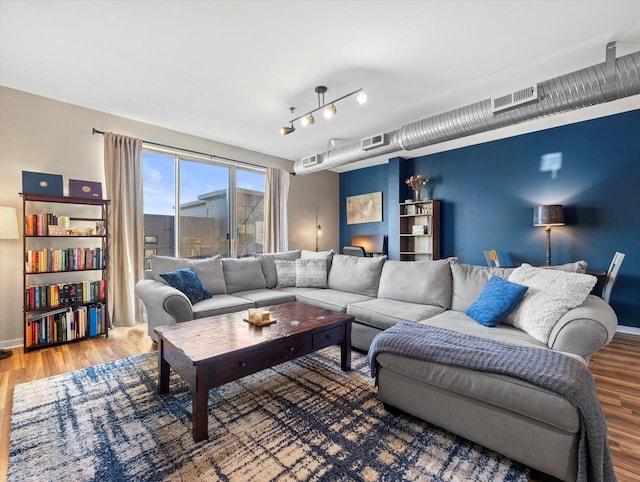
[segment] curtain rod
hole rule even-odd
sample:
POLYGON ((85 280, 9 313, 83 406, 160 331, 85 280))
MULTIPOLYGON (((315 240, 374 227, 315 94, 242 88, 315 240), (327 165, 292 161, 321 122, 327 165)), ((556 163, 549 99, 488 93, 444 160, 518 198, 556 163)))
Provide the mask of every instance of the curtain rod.
MULTIPOLYGON (((265 168, 265 166, 260 165, 248 162, 207 153, 188 149, 155 142, 142 139, 143 143, 159 147, 177 150, 184 152, 193 154, 200 155, 214 159, 219 159, 242 164, 254 167, 265 168)), ((99 134, 103 135, 106 133, 104 131, 100 131, 94 127, 92 129, 92 135, 99 134)), ((290 174, 295 175, 295 172, 290 172, 290 174)))

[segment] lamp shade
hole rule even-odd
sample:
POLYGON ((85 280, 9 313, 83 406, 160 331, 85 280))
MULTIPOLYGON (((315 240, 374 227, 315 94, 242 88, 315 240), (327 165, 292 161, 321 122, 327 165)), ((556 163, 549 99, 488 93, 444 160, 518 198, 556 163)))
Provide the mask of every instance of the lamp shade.
POLYGON ((562 205, 543 205, 534 207, 533 220, 533 225, 536 226, 559 225, 563 225, 565 224, 564 220, 563 207, 562 205))
POLYGON ((11 207, 0 206, 0 239, 18 239, 19 237, 16 210, 15 208, 11 207))

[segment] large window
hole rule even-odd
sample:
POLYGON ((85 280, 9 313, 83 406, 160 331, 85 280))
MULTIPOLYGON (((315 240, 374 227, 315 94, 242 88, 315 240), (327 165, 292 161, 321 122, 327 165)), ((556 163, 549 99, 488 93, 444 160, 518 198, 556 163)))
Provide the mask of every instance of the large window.
POLYGON ((262 251, 264 231, 264 172, 201 160, 176 154, 144 149, 143 154, 143 188, 145 228, 145 267, 149 268, 149 258, 153 254, 194 258, 202 258, 220 254, 224 256, 245 256, 262 251))

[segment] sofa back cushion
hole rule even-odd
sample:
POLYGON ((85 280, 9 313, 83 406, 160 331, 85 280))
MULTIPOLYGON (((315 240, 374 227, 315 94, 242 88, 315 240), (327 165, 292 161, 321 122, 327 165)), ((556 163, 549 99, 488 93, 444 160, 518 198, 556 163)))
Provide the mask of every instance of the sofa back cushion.
POLYGON ((197 276, 209 293, 213 295, 227 293, 227 290, 221 262, 222 259, 220 255, 208 258, 200 259, 193 259, 153 255, 151 257, 151 269, 154 279, 163 283, 167 283, 159 274, 171 272, 181 269, 194 268, 197 276))
POLYGON ((457 311, 466 312, 482 291, 492 276, 496 276, 506 280, 514 268, 502 268, 464 264, 453 262, 451 265, 451 269, 453 281, 451 309, 457 311))
POLYGON ((228 258, 223 258, 222 263, 225 281, 228 293, 234 293, 240 291, 245 291, 266 288, 266 283, 260 262, 254 258, 242 258, 238 259, 228 258))
POLYGON ((276 268, 274 262, 275 260, 294 261, 300 258, 301 250, 290 251, 277 253, 269 253, 257 254, 256 258, 260 264, 265 278, 267 288, 275 288, 278 282, 276 268))
POLYGON ((452 277, 448 259, 434 261, 387 261, 384 265, 381 276, 378 297, 383 298, 420 304, 438 306, 447 309, 451 307, 451 297, 452 277))
POLYGON ((386 260, 386 256, 369 258, 365 257, 358 257, 335 254, 332 261, 328 277, 328 288, 373 297, 377 296, 381 273, 386 260))

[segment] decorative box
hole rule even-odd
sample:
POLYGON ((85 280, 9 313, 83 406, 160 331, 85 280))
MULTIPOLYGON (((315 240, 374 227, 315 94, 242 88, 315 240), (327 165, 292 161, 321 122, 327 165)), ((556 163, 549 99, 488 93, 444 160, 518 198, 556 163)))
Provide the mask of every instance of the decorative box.
POLYGON ((83 180, 69 179, 69 196, 79 198, 102 199, 102 188, 100 182, 86 181, 83 180))
POLYGON ((63 196, 63 179, 62 175, 26 171, 22 171, 22 193, 41 194, 55 196, 63 196))

